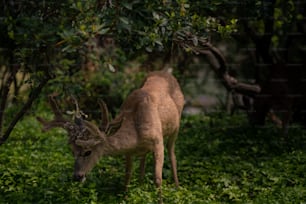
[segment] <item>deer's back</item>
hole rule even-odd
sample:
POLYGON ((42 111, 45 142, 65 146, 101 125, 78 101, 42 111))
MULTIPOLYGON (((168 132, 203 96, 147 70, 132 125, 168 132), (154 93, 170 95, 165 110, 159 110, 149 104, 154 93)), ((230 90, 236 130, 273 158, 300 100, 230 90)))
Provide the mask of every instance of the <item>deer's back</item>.
POLYGON ((184 97, 182 93, 181 89, 175 77, 169 73, 167 72, 161 71, 157 71, 151 73, 147 76, 141 89, 146 91, 150 93, 156 97, 160 104, 165 103, 165 101, 163 101, 164 97, 168 97, 169 96, 174 103, 178 110, 179 114, 181 114, 184 104, 184 97))
POLYGON ((125 113, 126 123, 135 123, 133 125, 138 133, 138 135, 144 139, 147 134, 149 138, 153 135, 160 135, 161 132, 165 136, 173 134, 178 131, 182 111, 184 103, 184 98, 178 83, 174 77, 171 74, 163 72, 153 72, 146 78, 142 87, 132 92, 128 97, 121 110, 124 115, 125 113))

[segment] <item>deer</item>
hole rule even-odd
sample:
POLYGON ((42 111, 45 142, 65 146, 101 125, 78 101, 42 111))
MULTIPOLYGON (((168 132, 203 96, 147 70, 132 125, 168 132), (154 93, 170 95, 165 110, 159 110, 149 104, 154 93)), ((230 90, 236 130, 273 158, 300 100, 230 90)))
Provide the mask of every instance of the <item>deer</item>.
POLYGON ((73 176, 76 181, 84 181, 87 175, 102 157, 107 156, 124 155, 126 160, 125 173, 125 189, 127 189, 131 179, 132 171, 132 157, 141 155, 140 172, 142 178, 145 173, 145 157, 149 152, 153 152, 155 177, 154 180, 156 187, 161 188, 162 182, 162 172, 164 160, 164 144, 166 146, 170 160, 173 177, 176 187, 180 186, 177 173, 177 164, 175 152, 175 142, 177 138, 179 130, 181 116, 184 104, 184 96, 177 80, 173 75, 165 71, 156 71, 148 74, 140 88, 132 91, 123 103, 117 116, 111 122, 109 119, 107 106, 103 101, 99 101, 101 112, 101 124, 97 125, 90 121, 85 119, 75 100, 76 109, 73 120, 64 116, 54 95, 49 95, 49 102, 54 116, 53 120, 49 121, 37 116, 38 121, 43 125, 42 130, 46 131, 52 128, 58 127, 63 128, 68 132, 70 146, 74 156, 74 171, 73 176))

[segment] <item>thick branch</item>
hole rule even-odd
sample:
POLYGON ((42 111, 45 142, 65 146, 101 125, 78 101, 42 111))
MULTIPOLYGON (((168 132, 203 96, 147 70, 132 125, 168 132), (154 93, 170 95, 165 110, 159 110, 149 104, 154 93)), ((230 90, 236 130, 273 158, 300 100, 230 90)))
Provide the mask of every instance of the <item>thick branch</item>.
POLYGON ((8 96, 11 84, 13 83, 15 76, 18 71, 20 67, 19 65, 12 65, 12 70, 11 70, 7 79, 5 83, 3 83, 3 86, 1 90, 2 91, 1 94, 0 111, 0 134, 2 135, 3 128, 4 114, 5 109, 7 104, 8 96))
POLYGON ((200 38, 190 33, 185 33, 185 35, 180 34, 173 40, 185 50, 191 51, 198 55, 204 55, 208 57, 208 60, 218 77, 222 79, 222 82, 226 89, 230 91, 235 91, 242 94, 250 96, 260 92, 261 90, 260 86, 255 84, 249 84, 240 82, 235 78, 229 75, 226 61, 222 53, 217 48, 212 45, 205 39, 200 38))
POLYGON ((242 19, 242 23, 244 27, 244 29, 246 33, 252 40, 255 43, 256 47, 256 53, 257 57, 261 57, 264 63, 267 64, 271 64, 273 63, 273 59, 271 53, 270 55, 270 50, 271 42, 274 31, 274 18, 272 18, 274 14, 275 5, 276 1, 275 0, 271 0, 266 6, 265 12, 264 12, 262 17, 264 20, 264 24, 265 30, 263 34, 258 34, 258 31, 250 27, 248 21, 244 19, 242 19))
POLYGON ((3 135, 0 139, 0 145, 4 144, 4 143, 8 138, 10 135, 10 134, 17 123, 25 114, 30 108, 34 100, 38 97, 41 92, 43 88, 47 83, 49 81, 50 77, 48 74, 46 78, 42 81, 40 83, 31 93, 27 101, 16 115, 11 122, 3 135))

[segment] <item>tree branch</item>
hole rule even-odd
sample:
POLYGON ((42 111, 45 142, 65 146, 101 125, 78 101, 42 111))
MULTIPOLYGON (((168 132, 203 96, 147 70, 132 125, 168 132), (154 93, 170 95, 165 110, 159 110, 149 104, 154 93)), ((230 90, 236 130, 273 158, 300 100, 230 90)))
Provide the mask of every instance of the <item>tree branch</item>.
MULTIPOLYGON (((2 135, 3 128, 4 114, 5 109, 7 104, 8 96, 11 84, 13 83, 15 76, 18 71, 20 67, 19 65, 12 65, 12 69, 9 74, 8 78, 7 78, 5 83, 3 83, 3 86, 1 90, 1 94, 0 111, 0 134, 2 135)), ((3 79, 5 79, 4 77, 3 79)))
POLYGON ((222 53, 215 47, 208 42, 207 39, 201 38, 190 33, 180 33, 175 37, 174 41, 181 47, 186 51, 191 51, 198 55, 204 55, 208 57, 208 60, 218 77, 222 79, 223 84, 227 90, 232 91, 253 97, 257 93, 261 92, 261 87, 256 84, 249 84, 240 82, 235 78, 229 75, 228 70, 227 63, 222 53))
POLYGON ((41 92, 43 88, 48 82, 51 78, 48 74, 47 77, 42 81, 40 83, 31 93, 27 101, 23 106, 21 109, 15 116, 11 122, 3 135, 0 139, 0 145, 4 144, 4 143, 8 138, 10 135, 10 134, 17 123, 25 114, 30 108, 34 100, 38 97, 41 92))

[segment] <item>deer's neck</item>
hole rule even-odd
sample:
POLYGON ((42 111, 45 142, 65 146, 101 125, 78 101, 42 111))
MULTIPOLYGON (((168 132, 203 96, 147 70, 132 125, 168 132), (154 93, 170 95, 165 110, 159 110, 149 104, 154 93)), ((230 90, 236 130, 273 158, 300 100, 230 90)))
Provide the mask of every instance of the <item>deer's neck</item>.
POLYGON ((136 141, 137 137, 135 129, 131 128, 127 128, 121 127, 116 133, 108 137, 106 137, 106 140, 102 143, 101 143, 99 148, 101 151, 101 156, 104 155, 117 155, 129 153, 135 149, 137 145, 136 141))

